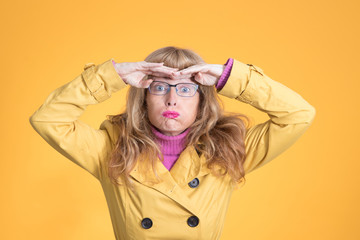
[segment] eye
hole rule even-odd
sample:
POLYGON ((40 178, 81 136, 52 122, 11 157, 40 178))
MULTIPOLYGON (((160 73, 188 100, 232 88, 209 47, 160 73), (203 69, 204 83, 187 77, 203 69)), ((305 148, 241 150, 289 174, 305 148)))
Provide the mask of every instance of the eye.
POLYGON ((190 91, 190 88, 188 87, 181 87, 180 91, 182 92, 186 92, 185 93, 190 91))
POLYGON ((165 87, 161 85, 157 85, 156 87, 155 85, 155 90, 158 91, 164 91, 165 89, 165 87))
POLYGON ((150 86, 152 91, 155 92, 162 93, 166 93, 168 89, 168 86, 166 84, 158 82, 152 82, 154 83, 150 86))

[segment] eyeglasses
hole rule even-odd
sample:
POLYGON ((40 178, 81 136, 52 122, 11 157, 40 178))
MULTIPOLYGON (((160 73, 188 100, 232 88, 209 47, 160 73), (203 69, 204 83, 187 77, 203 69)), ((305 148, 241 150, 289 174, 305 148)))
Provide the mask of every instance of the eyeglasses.
POLYGON ((150 93, 154 95, 165 95, 170 91, 170 87, 174 87, 176 88, 176 92, 179 96, 184 97, 193 97, 198 89, 198 85, 193 83, 180 83, 173 85, 169 84, 165 82, 157 81, 153 81, 148 88, 150 93))

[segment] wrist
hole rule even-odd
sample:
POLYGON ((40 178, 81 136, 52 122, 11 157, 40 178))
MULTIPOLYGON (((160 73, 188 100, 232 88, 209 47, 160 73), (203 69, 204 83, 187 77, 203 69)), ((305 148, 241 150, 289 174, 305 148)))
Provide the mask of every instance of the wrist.
POLYGON ((221 90, 224 86, 226 82, 230 75, 234 60, 231 58, 230 57, 224 65, 224 69, 221 76, 220 77, 216 85, 216 88, 219 90, 221 90))
POLYGON ((119 70, 118 69, 115 61, 113 59, 112 61, 113 65, 115 69, 115 70, 122 80, 127 84, 128 84, 122 77, 119 70))
POLYGON ((224 74, 225 68, 226 70, 226 65, 225 64, 223 65, 219 65, 219 68, 221 68, 221 74, 218 78, 215 84, 215 86, 218 86, 219 83, 222 79, 224 74))
POLYGON ((119 74, 118 70, 117 69, 116 63, 113 59, 112 62, 112 63, 116 72, 119 74))

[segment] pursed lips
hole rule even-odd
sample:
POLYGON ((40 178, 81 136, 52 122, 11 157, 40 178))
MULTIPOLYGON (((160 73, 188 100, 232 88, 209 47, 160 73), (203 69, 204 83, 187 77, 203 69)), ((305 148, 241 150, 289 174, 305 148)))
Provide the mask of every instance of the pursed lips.
POLYGON ((177 118, 180 114, 178 112, 174 111, 166 111, 162 113, 162 117, 163 116, 167 118, 173 118, 171 119, 177 118))

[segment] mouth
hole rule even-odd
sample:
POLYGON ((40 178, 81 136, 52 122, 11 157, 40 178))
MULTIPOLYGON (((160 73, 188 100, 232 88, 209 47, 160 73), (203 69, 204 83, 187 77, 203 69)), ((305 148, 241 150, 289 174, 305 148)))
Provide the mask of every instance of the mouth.
POLYGON ((162 113, 162 117, 163 115, 164 117, 173 119, 178 117, 180 114, 178 112, 172 111, 166 111, 162 113))

